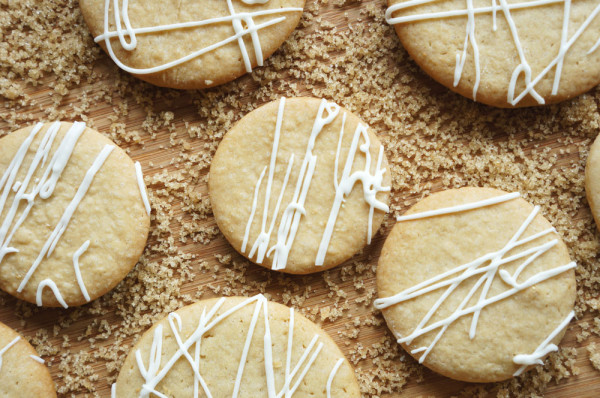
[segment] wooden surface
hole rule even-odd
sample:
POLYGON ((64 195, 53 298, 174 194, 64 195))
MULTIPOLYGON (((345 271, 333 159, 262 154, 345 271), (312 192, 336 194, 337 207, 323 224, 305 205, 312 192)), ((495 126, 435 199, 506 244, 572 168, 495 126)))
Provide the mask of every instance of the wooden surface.
MULTIPOLYGON (((100 346, 110 345, 111 340, 99 340, 93 348, 88 340, 77 341, 77 336, 82 335, 90 323, 96 320, 106 320, 112 325, 120 325, 123 321, 116 308, 110 308, 110 296, 99 304, 107 312, 97 316, 90 309, 94 304, 89 304, 83 312, 78 309, 37 309, 5 295, 1 295, 0 320, 33 339, 41 328, 50 332, 48 343, 60 349, 61 353, 47 356, 51 371, 59 387, 65 383, 61 376, 65 374, 60 368, 61 355, 79 355, 83 352, 98 352, 100 346), (64 324, 56 335, 52 334, 53 326, 59 323, 64 324), (60 348, 67 335, 71 347, 60 348), (22 314, 28 310, 34 314, 22 319, 22 314)), ((551 382, 544 395, 548 397, 591 397, 600 395, 600 373, 592 368, 586 346, 594 342, 600 343, 600 338, 592 336, 580 344, 575 337, 580 328, 573 322, 560 346, 576 348, 578 374, 557 383, 551 382)), ((182 252, 197 255, 192 264, 196 272, 192 280, 185 282, 178 294, 188 294, 193 297, 200 288, 204 287, 203 299, 215 295, 205 286, 227 286, 225 266, 214 272, 199 272, 198 265, 204 260, 212 267, 219 264, 215 254, 233 254, 236 261, 240 259, 220 234, 206 244, 187 241, 179 245, 182 252)), ((171 162, 179 153, 179 149, 169 145, 171 131, 164 127, 158 130, 154 139, 143 133, 144 145, 124 144, 133 159, 141 162, 148 178, 165 170, 176 170, 177 162, 171 162)), ((201 150, 205 142, 201 139, 187 137, 186 125, 198 122, 198 109, 194 98, 200 94, 157 89, 156 98, 173 98, 167 101, 156 101, 151 110, 156 116, 165 111, 175 112, 174 127, 179 139, 183 139, 193 147, 192 152, 201 150)), ((107 117, 113 114, 113 108, 126 100, 129 108, 127 116, 119 121, 128 129, 143 131, 142 126, 149 112, 145 104, 136 102, 134 93, 124 93, 122 98, 117 96, 92 102, 84 113, 100 132, 109 133, 113 121, 107 117)), ((358 345, 368 347, 389 333, 384 325, 362 328, 357 339, 348 339, 343 334, 356 315, 364 319, 371 315, 372 307, 352 304, 342 317, 333 322, 324 322, 323 326, 347 354, 358 345)), ((352 303, 363 294, 365 290, 357 290, 351 280, 343 281, 340 267, 327 274, 285 278, 301 286, 311 285, 311 295, 300 307, 309 309, 326 307, 336 301, 325 279, 334 280, 349 295, 341 300, 352 303)), ((423 368, 421 374, 412 374, 401 391, 391 395, 408 397, 427 396, 449 396, 462 393, 470 396, 468 384, 447 379, 423 368)), ((84 83, 75 87, 61 101, 59 109, 71 110, 80 103, 84 91, 92 93, 103 85, 124 77, 105 56, 101 56, 95 67, 97 73, 105 73, 104 77, 91 84, 84 83)), ((381 9, 382 1, 351 1, 342 8, 320 5, 323 19, 331 22, 342 31, 348 31, 348 26, 362 21, 364 8, 371 3, 381 9)), ((99 376, 92 387, 81 386, 75 391, 70 391, 62 396, 95 396, 89 390, 95 390, 98 396, 109 397, 109 383, 116 375, 116 371, 107 371, 105 363, 100 360, 86 367, 85 371, 99 376)), ((18 110, 30 115, 33 120, 46 118, 43 111, 52 101, 47 86, 27 87, 27 93, 37 103, 18 110)), ((265 290, 276 299, 281 301, 281 294, 290 288, 281 285, 277 276, 251 264, 246 271, 246 280, 260 282, 270 277, 265 290)), ((353 260, 375 265, 386 234, 378 234, 371 246, 353 260)), ((175 200, 173 204, 172 229, 178 230, 177 216, 190 217, 175 200)), ((539 141, 556 151, 567 145, 552 136, 539 141)), ((193 192, 201 197, 207 197, 207 186, 203 181, 193 185, 193 192)), ((426 82, 430 90, 444 92, 446 90, 424 76, 419 76, 419 82, 426 82)), ((249 76, 242 78, 248 91, 259 89, 249 76)), ((364 281, 367 289, 374 287, 374 277, 371 273, 364 281)), ((216 226, 213 217, 201 222, 208 227, 216 226)), ((564 162, 579 157, 579 153, 572 153, 564 158, 564 162)), ((590 321, 593 315, 587 313, 578 323, 590 321)), ((364 361, 359 364, 364 370, 375 366, 364 361)), ((402 197, 413 202, 419 195, 402 197)), ((150 189, 160 189, 159 184, 149 184, 150 189)), ((314 92, 306 87, 303 94, 310 95, 314 92)), ((147 244, 152 245, 159 243, 154 237, 147 244)), ((89 337, 96 337, 100 333, 95 329, 89 337)), ((147 85, 141 85, 150 92, 154 89, 147 85)), ((6 123, 2 122, 2 131, 6 132, 6 123)), ((507 139, 500 134, 497 139, 501 141, 507 139)), ((131 343, 136 336, 131 336, 126 343, 131 343)), ((205 175, 208 170, 204 169, 200 172, 205 175)), ((397 346, 390 349, 402 351, 397 346)), ((313 29, 310 25, 303 29, 313 29)), ((256 293, 251 288, 249 294, 256 293)))

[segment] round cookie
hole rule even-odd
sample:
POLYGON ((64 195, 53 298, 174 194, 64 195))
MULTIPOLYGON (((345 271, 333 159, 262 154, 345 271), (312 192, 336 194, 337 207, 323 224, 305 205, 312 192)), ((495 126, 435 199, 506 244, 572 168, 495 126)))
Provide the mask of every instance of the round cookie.
POLYGON ((596 224, 600 226, 600 139, 596 138, 596 139, 591 147, 587 161, 585 173, 586 196, 596 223, 596 224))
POLYGON ((367 244, 378 229, 388 208, 390 179, 383 147, 376 136, 359 118, 332 102, 311 98, 280 99, 253 111, 242 119, 226 134, 215 155, 210 170, 209 191, 214 214, 220 230, 236 250, 256 263, 272 269, 294 274, 305 274, 324 270, 342 263, 367 244))
POLYGON ((540 364, 548 353, 556 350, 569 322, 574 317, 573 308, 576 295, 575 263, 571 262, 565 245, 550 224, 539 212, 539 207, 533 207, 518 195, 487 188, 463 188, 440 192, 423 199, 406 212, 392 230, 383 247, 377 270, 378 298, 374 306, 382 310, 388 326, 405 349, 427 367, 450 378, 471 382, 493 382, 519 375, 531 365, 540 364))
POLYGON ((149 207, 139 164, 135 165, 126 153, 101 134, 79 122, 73 124, 56 122, 36 125, 19 130, 0 139, 0 288, 21 299, 49 307, 81 305, 97 298, 116 286, 136 264, 144 248, 150 225, 149 207))
POLYGON ((201 89, 223 84, 252 71, 253 67, 260 66, 278 48, 294 30, 301 18, 305 0, 203 0, 200 7, 197 0, 125 0, 121 3, 108 0, 80 0, 80 6, 86 22, 93 36, 119 67, 141 79, 159 86, 183 89, 201 89))
POLYGON ((360 391, 353 369, 338 347, 324 331, 291 308, 272 302, 268 302, 264 296, 259 295, 251 298, 236 297, 204 300, 176 311, 155 325, 142 336, 125 360, 113 389, 113 398, 155 395, 176 397, 205 396, 223 397, 227 396, 248 397, 286 396, 305 397, 311 396, 330 397, 360 397, 360 391))
POLYGON ((5 397, 25 397, 48 398, 55 398, 56 396, 54 384, 47 368, 44 364, 44 360, 40 358, 34 348, 21 336, 16 332, 4 324, 0 323, 0 396, 5 397))
POLYGON ((570 2, 543 0, 529 6, 530 0, 427 0, 419 3, 402 0, 388 0, 389 7, 386 13, 386 21, 393 25, 404 47, 419 66, 434 79, 459 94, 486 104, 499 107, 521 107, 555 103, 568 99, 585 92, 600 83, 600 6, 596 0, 583 0, 570 2))

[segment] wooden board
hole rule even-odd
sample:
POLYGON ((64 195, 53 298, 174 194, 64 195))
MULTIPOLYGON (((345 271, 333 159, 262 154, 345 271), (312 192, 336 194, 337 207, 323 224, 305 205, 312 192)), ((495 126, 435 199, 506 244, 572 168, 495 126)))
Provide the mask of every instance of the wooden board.
MULTIPOLYGON (((190 153, 201 151, 208 140, 188 136, 190 126, 206 126, 206 117, 201 115, 199 98, 208 98, 210 93, 175 92, 136 82, 117 70, 104 55, 95 64, 96 79, 76 85, 61 101, 57 109, 65 112, 65 117, 75 114, 84 115, 95 128, 108 135, 117 122, 129 131, 140 130, 143 143, 122 143, 133 158, 141 162, 148 180, 164 171, 175 172, 178 168, 180 147, 170 145, 171 134, 190 145, 190 153), (152 138, 143 124, 150 119, 165 117, 164 112, 173 112, 173 122, 156 131, 152 138), (85 92, 90 97, 108 84, 120 84, 130 89, 119 94, 117 90, 88 104, 83 100, 85 92), (126 116, 111 121, 114 110, 127 104, 126 116), (141 102, 137 89, 155 98, 153 105, 141 102)), ((355 303, 375 286, 374 270, 383 241, 393 222, 390 216, 387 225, 371 246, 352 260, 369 266, 360 276, 365 288, 357 288, 349 274, 357 269, 352 261, 330 272, 303 277, 280 277, 251 264, 238 269, 220 264, 215 255, 232 255, 235 261, 242 261, 220 234, 210 238, 206 244, 188 240, 177 244, 182 252, 197 256, 190 261, 194 275, 174 292, 173 302, 164 296, 163 313, 148 315, 147 324, 165 315, 170 308, 193 300, 200 288, 204 293, 201 298, 215 297, 214 288, 231 286, 229 275, 236 272, 245 278, 245 283, 264 284, 266 292, 277 301, 284 301, 284 292, 300 293, 310 285, 310 296, 297 306, 306 312, 328 309, 335 302, 349 305, 340 318, 321 323, 350 358, 356 355, 357 347, 370 347, 389 334, 384 324, 361 328, 357 338, 347 337, 355 318, 369 319, 373 312, 372 306, 355 303), (342 288, 345 294, 338 297, 332 283, 342 288), (200 264, 208 265, 209 272, 201 269, 200 264), (183 300, 182 295, 189 295, 191 300, 183 300)), ((123 292, 121 290, 81 309, 39 309, 1 294, 0 320, 24 334, 37 345, 46 344, 55 348, 56 353, 44 356, 63 396, 92 396, 109 397, 109 383, 116 377, 117 369, 108 369, 101 358, 84 361, 85 365, 78 372, 85 375, 86 382, 75 388, 65 389, 65 364, 70 363, 69 357, 82 359, 89 355, 102 355, 102 347, 114 344, 112 337, 103 338, 102 320, 116 328, 124 328, 122 300, 117 296, 123 292), (82 341, 77 338, 89 331, 82 341), (41 328, 47 332, 47 337, 40 333, 41 328)), ((308 19, 300 29, 307 34, 318 32, 326 21, 344 37, 370 24, 382 24, 383 0, 349 1, 340 6, 309 0, 306 7, 323 20, 308 19)), ((572 323, 561 346, 576 348, 578 375, 548 385, 544 392, 546 397, 591 397, 600 395, 600 373, 591 366, 587 346, 600 341, 595 334, 580 342, 575 338, 581 329, 576 325, 591 321, 596 313, 587 313, 576 322, 572 323)), ((460 99, 422 74, 402 51, 391 29, 387 29, 390 45, 381 49, 384 54, 375 58, 383 74, 389 69, 400 68, 411 90, 426 90, 433 96, 439 95, 461 104, 457 118, 482 117, 487 114, 497 115, 498 111, 460 99)), ((419 367, 419 371, 408 378, 405 385, 388 396, 451 396, 457 394, 472 395, 474 386, 451 380, 419 367)), ((539 146, 549 148, 548 156, 561 154, 557 166, 581 165, 587 155, 577 149, 589 144, 593 132, 563 140, 564 131, 533 138, 524 150, 527 155, 539 146)), ((27 86, 27 94, 33 102, 16 111, 34 119, 48 119, 44 110, 52 105, 51 91, 45 84, 35 87, 27 86)), ((311 78, 309 74, 283 71, 287 83, 297 85, 299 95, 318 95, 321 88, 333 82, 311 78)), ((429 191, 443 189, 442 172, 430 176, 431 186, 418 193, 394 190, 396 209, 402 210, 429 191)), ((240 93, 237 119, 243 115, 242 106, 255 97, 251 93, 261 88, 252 77, 247 76, 228 86, 240 93)), ((181 227, 178 217, 189 219, 193 215, 183 209, 176 197, 169 222, 175 236, 181 227)), ((203 168, 197 180, 181 182, 191 185, 190 191, 199 199, 207 198, 205 178, 208 170, 203 168)), ((508 150, 501 145, 515 138, 493 125, 490 139, 500 150, 508 150)), ((573 218, 573 228, 593 228, 589 211, 585 207, 573 218)), ((358 362, 359 368, 373 375, 378 365, 368 358, 358 362)), ((560 118, 572 104, 566 104, 548 111, 546 115, 560 118)), ((335 47, 328 58, 317 57, 319 62, 334 64, 340 49, 335 47)), ((350 91, 343 104, 352 108, 353 101, 359 101, 360 93, 350 91)), ((272 88, 265 94, 263 102, 287 90, 272 88)), ((216 227, 214 219, 210 216, 200 221, 203 227, 216 227)), ((133 333, 124 342, 124 352, 140 333, 133 333)), ((149 189, 156 192, 164 188, 159 182, 149 182, 149 189)), ((399 94, 394 94, 400 112, 420 112, 402 108, 399 94)), ((600 104, 600 90, 595 90, 588 98, 600 104)), ((582 200, 583 191, 575 188, 571 194, 574 199, 582 200)), ((345 89, 352 87, 352 77, 338 83, 345 89)), ((166 267, 169 257, 149 259, 166 267)), ((8 133, 10 129, 6 121, 0 121, 0 132, 8 133)), ((403 357, 402 348, 393 345, 387 348, 403 357)), ((131 275, 126 282, 144 287, 144 281, 133 281, 131 275)), ((152 237, 148 246, 160 244, 161 238, 152 237)), ((386 130, 375 123, 377 132, 386 136, 386 130)), ((298 64, 312 60, 308 53, 305 59, 297 59, 298 64)), ((370 120, 363 102, 362 108, 366 121, 370 120)), ((251 286, 247 294, 254 294, 259 290, 251 286)), ((468 137, 463 135, 464 145, 469 145, 468 137)), ((47 85, 52 79, 50 75, 45 81, 47 85)), ((578 242, 570 242, 571 250, 578 242)), ((495 386, 486 386, 493 392, 495 386)))

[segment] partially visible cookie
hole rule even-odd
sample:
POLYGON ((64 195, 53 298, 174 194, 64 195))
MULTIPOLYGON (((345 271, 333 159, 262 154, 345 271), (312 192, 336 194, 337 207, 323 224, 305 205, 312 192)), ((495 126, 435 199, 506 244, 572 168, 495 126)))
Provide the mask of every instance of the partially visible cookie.
POLYGON ((21 336, 16 332, 4 324, 0 323, 0 396, 5 397, 18 397, 55 398, 56 396, 54 384, 47 368, 44 364, 44 360, 40 358, 34 348, 21 336))
POLYGON ((19 130, 0 139, 0 288, 21 299, 44 306, 61 306, 82 305, 106 293, 124 278, 137 262, 145 246, 150 224, 149 207, 140 168, 134 164, 127 154, 98 132, 86 127, 84 123, 66 123, 56 122, 36 125, 19 130))
POLYGON ((258 109, 245 116, 226 134, 215 155, 210 170, 209 191, 214 214, 221 231, 236 250, 254 262, 272 269, 294 274, 303 274, 325 270, 342 263, 371 241, 388 210, 390 183, 390 175, 383 147, 372 130, 356 116, 332 102, 313 98, 281 98, 258 109))
POLYGON ((597 225, 600 226, 600 139, 597 137, 590 149, 585 172, 585 178, 586 196, 597 225))
POLYGON ((196 0, 154 0, 150 1, 134 0, 119 2, 107 0, 79 0, 83 15, 93 36, 119 67, 141 79, 159 86, 186 89, 200 89, 223 84, 251 71, 254 67, 259 66, 277 49, 294 30, 301 18, 305 0, 204 0, 200 3, 196 0))
POLYGON ((422 1, 388 0, 389 7, 386 13, 386 20, 393 25, 406 50, 419 66, 434 79, 463 96, 497 107, 519 107, 557 103, 585 92, 600 83, 600 5, 597 0, 560 1, 548 0, 428 0, 422 1))
POLYGON ((113 398, 155 395, 177 398, 202 396, 225 397, 280 397, 284 396, 305 397, 360 397, 360 390, 352 367, 337 346, 325 332, 291 308, 268 301, 261 295, 250 298, 235 297, 205 300, 178 310, 156 324, 142 336, 125 360, 113 389, 113 398))
POLYGON ((420 201, 399 218, 384 245, 377 269, 378 297, 374 306, 382 310, 388 326, 405 349, 427 367, 450 378, 472 382, 501 381, 520 374, 533 364, 541 364, 548 353, 555 351, 571 319, 576 295, 574 268, 565 245, 550 224, 539 212, 539 207, 533 207, 519 196, 488 188, 463 188, 439 192, 420 201))

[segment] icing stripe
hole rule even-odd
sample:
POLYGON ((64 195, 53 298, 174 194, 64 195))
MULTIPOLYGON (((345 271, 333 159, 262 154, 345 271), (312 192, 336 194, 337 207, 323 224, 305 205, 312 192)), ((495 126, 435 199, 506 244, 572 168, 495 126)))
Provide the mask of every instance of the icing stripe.
POLYGON ((38 356, 34 355, 29 355, 30 358, 37 362, 41 364, 45 364, 45 360, 42 358, 38 356))
POLYGON ((49 287, 52 291, 60 305, 67 310, 68 306, 64 300, 56 284, 50 279, 45 279, 39 283, 37 290, 36 297, 36 303, 40 308, 43 304, 42 299, 42 295, 44 288, 49 287))
POLYGON ((243 254, 246 250, 246 248, 253 219, 256 211, 257 201, 261 183, 267 169, 266 165, 261 173, 256 184, 252 203, 251 212, 247 224, 241 250, 243 254))
MULTIPOLYGON (((372 226, 372 219, 375 208, 386 213, 389 211, 389 207, 384 203, 376 199, 377 193, 390 191, 391 187, 383 187, 383 175, 386 170, 381 168, 381 164, 383 159, 383 148, 381 145, 375 173, 371 174, 371 164, 370 141, 367 129, 365 125, 359 123, 355 131, 350 148, 347 155, 346 161, 340 182, 334 185, 335 189, 335 197, 318 251, 317 256, 315 261, 315 265, 319 266, 323 265, 326 254, 338 216, 341 207, 346 196, 350 194, 355 184, 360 181, 363 187, 364 199, 370 206, 368 222, 367 243, 371 244, 372 226), (363 153, 366 159, 364 169, 359 171, 351 172, 355 161, 355 157, 359 150, 363 153), (361 137, 365 144, 359 145, 361 137)), ((339 154, 340 144, 342 140, 343 132, 343 128, 341 129, 335 164, 337 169, 339 154)))
MULTIPOLYGON (((270 15, 280 13, 303 12, 302 8, 289 7, 245 13, 236 13, 231 0, 227 0, 228 8, 231 15, 199 21, 163 25, 133 29, 127 13, 128 0, 124 0, 122 11, 119 14, 119 5, 118 0, 114 0, 113 9, 117 31, 111 32, 109 28, 109 22, 110 0, 105 0, 104 17, 104 33, 94 38, 95 42, 104 41, 109 55, 120 68, 130 73, 141 75, 160 72, 174 67, 189 61, 232 42, 238 42, 246 70, 249 74, 252 69, 244 39, 246 35, 250 35, 253 45, 258 66, 263 66, 263 57, 258 32, 262 29, 282 22, 287 18, 283 17, 275 18, 257 25, 254 22, 253 17, 270 15), (137 46, 136 34, 157 33, 161 32, 219 24, 224 22, 231 22, 235 32, 233 36, 173 61, 152 68, 134 68, 126 66, 116 56, 109 40, 114 37, 118 37, 121 45, 126 51, 134 51, 137 46), (121 19, 124 23, 126 33, 123 33, 121 19), (130 43, 126 41, 125 36, 130 37, 130 43)), ((247 4, 265 4, 267 1, 245 2, 247 4)))
POLYGON ((135 162, 135 169, 137 182, 145 209, 149 217, 151 213, 151 208, 147 194, 141 165, 139 162, 135 162))
POLYGON ((4 353, 5 353, 21 339, 21 337, 19 336, 17 336, 3 348, 0 351, 0 372, 2 368, 2 357, 4 353))
POLYGON ((79 259, 82 254, 88 249, 90 244, 90 240, 88 240, 73 254, 73 261, 77 282, 84 297, 87 302, 91 300, 84 283, 81 275, 79 263, 79 259))
POLYGON ((523 373, 527 366, 538 364, 543 365, 543 358, 551 352, 558 351, 558 347, 554 344, 549 343, 565 328, 575 316, 575 314, 572 310, 567 316, 552 332, 536 349, 532 354, 526 355, 517 355, 513 357, 513 361, 515 364, 522 365, 512 376, 518 376, 523 373))
POLYGON ((95 176, 115 147, 112 145, 105 145, 101 152, 96 158, 85 176, 74 197, 65 210, 59 222, 45 244, 37 258, 23 279, 16 292, 22 292, 27 283, 43 259, 50 256, 66 229, 71 219, 79 204, 87 192, 95 176))
POLYGON ((338 371, 342 364, 343 364, 344 360, 343 358, 340 358, 334 366, 328 378, 327 384, 326 388, 327 398, 331 398, 331 387, 334 379, 338 371))
MULTIPOLYGON (((60 127, 60 123, 56 122, 50 126, 43 138, 36 152, 26 175, 19 185, 18 191, 16 192, 11 205, 4 219, 0 228, 0 263, 6 254, 19 252, 16 248, 8 247, 14 235, 20 226, 25 220, 34 204, 34 200, 43 185, 48 177, 54 162, 49 165, 41 180, 33 189, 31 193, 25 194, 30 182, 40 163, 44 164, 53 143, 55 137, 60 127), (14 220, 16 216, 22 200, 27 200, 27 205, 22 214, 17 220, 16 224, 12 226, 14 220)), ((5 173, 5 177, 0 182, 0 188, 4 182, 7 184, 0 200, 0 212, 1 214, 9 193, 9 187, 19 171, 25 156, 31 145, 33 140, 44 125, 38 122, 28 137, 23 143, 5 173)))
POLYGON ((420 219, 466 211, 481 208, 505 202, 520 197, 520 193, 515 192, 475 202, 453 206, 451 207, 432 210, 419 213, 401 216, 397 217, 397 221, 400 222, 420 219))

